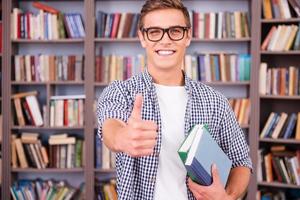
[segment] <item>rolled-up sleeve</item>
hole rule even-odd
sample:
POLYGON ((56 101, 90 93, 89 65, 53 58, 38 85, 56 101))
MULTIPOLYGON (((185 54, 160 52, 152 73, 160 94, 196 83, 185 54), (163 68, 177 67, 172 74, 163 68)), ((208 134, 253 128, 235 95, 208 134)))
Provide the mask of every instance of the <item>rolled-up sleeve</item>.
POLYGON ((222 136, 222 140, 223 145, 227 147, 227 153, 228 157, 232 160, 232 168, 240 166, 248 167, 252 170, 252 164, 249 151, 249 147, 245 138, 245 136, 237 121, 233 111, 232 110, 230 106, 227 101, 225 108, 225 112, 221 122, 221 128, 220 133, 222 136))
POLYGON ((96 115, 97 115, 98 125, 98 131, 97 133, 101 140, 103 139, 102 131, 102 127, 105 120, 111 118, 122 120, 122 121, 127 122, 127 120, 129 116, 127 103, 124 92, 122 90, 124 89, 120 81, 115 81, 105 88, 98 99, 96 115))

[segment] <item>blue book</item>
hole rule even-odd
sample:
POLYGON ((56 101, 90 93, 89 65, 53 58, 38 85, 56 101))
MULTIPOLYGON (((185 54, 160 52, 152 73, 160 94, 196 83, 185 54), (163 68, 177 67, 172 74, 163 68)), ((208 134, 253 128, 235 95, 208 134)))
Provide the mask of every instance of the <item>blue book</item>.
POLYGON ((220 81, 221 80, 220 77, 220 73, 219 60, 219 56, 218 55, 214 55, 213 58, 213 60, 215 68, 215 79, 216 81, 220 81))
MULTIPOLYGON (((293 50, 300 50, 300 30, 299 28, 294 42, 293 50)), ((299 24, 300 26, 300 23, 299 24)))
POLYGON ((291 138, 292 134, 296 124, 297 119, 297 115, 294 113, 292 113, 290 117, 288 122, 286 123, 288 123, 283 135, 283 138, 286 139, 291 138))
POLYGON ((212 181, 211 167, 214 162, 217 167, 223 187, 224 185, 225 187, 232 164, 232 162, 223 151, 210 134, 206 125, 199 124, 194 126, 190 131, 189 134, 183 142, 181 146, 178 151, 180 157, 184 164, 188 174, 191 178, 191 179, 199 184, 207 186, 211 184, 213 180, 212 181))

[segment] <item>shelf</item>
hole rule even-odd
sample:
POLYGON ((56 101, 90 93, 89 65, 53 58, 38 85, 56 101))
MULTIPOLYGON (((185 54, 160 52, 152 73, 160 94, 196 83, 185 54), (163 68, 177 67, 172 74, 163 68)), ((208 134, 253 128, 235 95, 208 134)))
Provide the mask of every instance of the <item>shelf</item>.
POLYGON ((258 182, 258 185, 261 186, 269 187, 282 188, 287 188, 296 189, 300 189, 300 186, 291 184, 288 184, 276 182, 268 183, 270 182, 258 182))
POLYGON ((116 170, 114 169, 101 169, 95 168, 94 171, 96 173, 116 173, 116 170))
POLYGON ((12 126, 12 129, 15 130, 82 130, 85 128, 81 126, 79 127, 80 126, 70 127, 47 127, 49 126, 45 127, 29 126, 12 126))
POLYGON ((300 51, 298 50, 296 51, 260 51, 262 55, 300 55, 300 51))
POLYGON ((201 82, 207 85, 214 86, 239 86, 250 85, 250 81, 241 81, 243 82, 236 81, 232 82, 232 81, 227 82, 221 81, 216 81, 212 82, 201 82))
POLYGON ((287 96, 273 95, 260 95, 260 98, 263 99, 276 99, 291 100, 300 100, 300 95, 291 96, 287 96))
POLYGON ((41 82, 37 82, 31 81, 33 82, 21 81, 12 81, 12 85, 84 85, 84 81, 53 81, 41 82))
POLYGON ((264 139, 259 139, 260 142, 264 143, 268 143, 283 144, 295 144, 300 145, 300 140, 292 139, 281 139, 283 138, 278 139, 266 138, 262 138, 264 139))
POLYGON ((82 38, 80 39, 65 39, 49 40, 40 40, 24 39, 15 39, 11 41, 14 43, 79 43, 84 42, 84 39, 82 38))
MULTIPOLYGON (((215 81, 213 82, 201 82, 204 84, 211 86, 245 86, 250 85, 250 82, 249 81, 245 81, 241 82, 235 81, 234 82, 230 81, 226 82, 222 81, 215 81)), ((109 83, 107 83, 95 82, 94 85, 97 86, 108 86, 109 83)))
MULTIPOLYGON (((244 38, 238 39, 232 38, 214 39, 204 39, 194 38, 193 37, 192 42, 250 42, 251 40, 251 38, 244 38)), ((123 38, 119 39, 115 38, 95 38, 95 42, 121 42, 119 43, 126 42, 139 42, 139 39, 137 38, 123 38)))
POLYGON ((292 18, 288 19, 261 19, 261 23, 289 23, 300 22, 300 18, 292 18))
POLYGON ((12 168, 12 172, 19 173, 76 173, 85 171, 82 169, 84 168, 71 168, 69 169, 65 168, 59 169, 61 168, 48 168, 44 169, 28 168, 12 168))

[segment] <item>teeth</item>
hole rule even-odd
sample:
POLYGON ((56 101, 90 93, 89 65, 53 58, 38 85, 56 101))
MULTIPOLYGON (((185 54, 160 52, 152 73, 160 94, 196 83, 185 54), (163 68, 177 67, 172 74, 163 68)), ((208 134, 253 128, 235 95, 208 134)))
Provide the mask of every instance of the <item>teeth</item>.
POLYGON ((168 50, 159 50, 157 51, 159 55, 170 55, 174 53, 174 51, 168 50))

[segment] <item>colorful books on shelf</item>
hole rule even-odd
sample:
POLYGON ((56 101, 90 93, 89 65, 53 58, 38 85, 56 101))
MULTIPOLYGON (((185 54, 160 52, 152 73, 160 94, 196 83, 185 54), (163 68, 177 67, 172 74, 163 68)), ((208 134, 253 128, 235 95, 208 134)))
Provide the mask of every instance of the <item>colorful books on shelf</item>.
POLYGON ((109 83, 115 80, 125 80, 129 78, 134 75, 138 74, 139 72, 143 71, 145 64, 145 56, 140 54, 135 56, 122 56, 114 55, 102 56, 101 54, 97 54, 96 58, 95 75, 95 81, 98 82, 109 83))
POLYGON ((97 11, 96 24, 96 36, 100 38, 132 38, 137 37, 138 23, 140 15, 141 14, 135 13, 106 13, 102 11, 97 11))
POLYGON ((84 63, 83 59, 83 55, 70 55, 66 56, 44 55, 14 55, 14 80, 17 81, 34 82, 57 81, 82 81, 84 77, 83 63, 84 63))
POLYGON ((66 134, 61 134, 51 135, 48 139, 47 145, 43 145, 38 133, 33 133, 23 132, 19 138, 15 133, 11 137, 11 145, 12 149, 11 153, 12 161, 12 168, 35 168, 39 169, 52 168, 58 168, 62 169, 67 168, 69 169, 74 168, 81 168, 84 164, 83 160, 84 156, 84 141, 80 139, 73 136, 69 136, 66 134))
POLYGON ((272 68, 268 67, 268 64, 263 62, 260 66, 259 77, 260 75, 259 84, 259 93, 262 95, 280 95, 282 96, 287 95, 289 96, 300 95, 300 77, 299 68, 295 66, 275 68, 272 68))
POLYGON ((85 95, 66 95, 64 96, 52 96, 50 99, 50 127, 57 127, 66 126, 66 127, 83 126, 84 124, 84 103, 85 95))
MULTIPOLYGON (((37 97, 37 91, 33 91, 31 92, 17 93, 12 95, 12 97, 15 113, 16 118, 15 123, 16 124, 20 126, 30 125, 33 126, 42 126, 44 125, 44 121, 41 112, 37 97)), ((44 107, 43 110, 45 110, 44 107)))
POLYGON ((261 46, 261 50, 276 51, 300 50, 300 32, 299 25, 278 25, 277 28, 274 24, 270 30, 263 41, 261 46))
POLYGON ((276 139, 280 138, 287 139, 293 139, 300 140, 300 113, 294 113, 288 114, 284 112, 281 113, 271 112, 260 134, 260 138, 271 138, 276 139))
POLYGON ((198 124, 193 127, 190 131, 188 136, 182 143, 178 151, 178 153, 186 169, 188 174, 192 180, 202 185, 208 186, 212 183, 212 179, 211 170, 212 164, 216 164, 220 177, 223 186, 225 186, 227 181, 228 176, 232 165, 232 161, 230 160, 210 134, 206 125, 202 125, 198 124))
POLYGON ((267 149, 262 149, 258 151, 258 166, 257 164, 258 170, 257 176, 258 181, 277 182, 289 184, 300 185, 300 175, 298 172, 300 168, 299 164, 300 160, 300 150, 294 151, 290 151, 285 148, 285 146, 275 146, 271 147, 270 151, 266 150, 267 149))
POLYGON ((240 125, 247 125, 251 122, 250 121, 251 103, 249 98, 244 98, 240 99, 229 99, 229 102, 235 114, 236 118, 238 121, 240 125))
POLYGON ((38 139, 39 135, 38 133, 33 133, 23 132, 20 137, 17 137, 14 133, 11 137, 11 145, 12 149, 11 153, 12 161, 12 168, 34 168, 43 169, 47 167, 49 163, 49 158, 46 147, 44 146, 39 138, 38 139))
POLYGON ((108 181, 104 181, 106 182, 96 179, 95 186, 95 195, 97 200, 102 200, 106 199, 113 200, 117 200, 118 198, 117 199, 116 185, 116 181, 114 180, 108 181))
POLYGON ((231 12, 228 11, 224 12, 216 12, 218 13, 212 12, 206 13, 193 11, 192 14, 193 34, 194 38, 205 39, 211 39, 234 38, 238 39, 250 37, 250 26, 249 16, 248 12, 237 11, 231 12))
POLYGON ((116 160, 115 162, 116 157, 115 153, 110 151, 104 144, 97 135, 95 138, 95 168, 100 169, 115 169, 116 167, 116 160))
POLYGON ((85 186, 83 182, 78 189, 68 184, 66 181, 62 180, 63 181, 45 180, 39 179, 35 180, 21 179, 22 180, 15 181, 10 188, 11 195, 14 200, 40 199, 42 200, 47 199, 62 199, 67 200, 76 199, 80 199, 80 196, 83 196, 84 191, 81 189, 85 186))
POLYGON ((295 199, 299 197, 300 195, 300 191, 296 189, 286 189, 288 190, 281 189, 277 189, 276 187, 276 192, 273 188, 267 189, 268 188, 263 188, 258 191, 257 192, 256 199, 263 200, 272 200, 279 199, 283 200, 288 199, 295 199))
POLYGON ((273 18, 282 19, 288 19, 294 17, 300 17, 300 1, 298 0, 264 0, 262 1, 263 13, 264 19, 275 19, 273 18), (295 11, 295 15, 293 15, 292 11, 293 10, 294 13, 295 11), (292 9, 292 10, 291 11, 290 6, 292 9))
MULTIPOLYGON (((47 10, 44 3, 44 7, 36 6, 37 2, 33 2, 33 6, 39 9, 37 13, 33 13, 28 11, 25 12, 18 8, 14 8, 11 14, 11 39, 23 39, 46 40, 51 40, 69 38, 85 38, 85 33, 83 21, 80 13, 72 13, 64 14, 61 12, 54 12, 54 13, 49 10, 50 6, 47 6, 47 10)), ((52 10, 56 10, 54 7, 52 10)))
POLYGON ((251 56, 248 54, 223 53, 222 53, 198 53, 194 55, 186 55, 184 63, 184 69, 187 75, 188 76, 193 79, 205 82, 212 82, 216 81, 229 82, 237 82, 248 81, 250 80, 251 60, 251 56))

